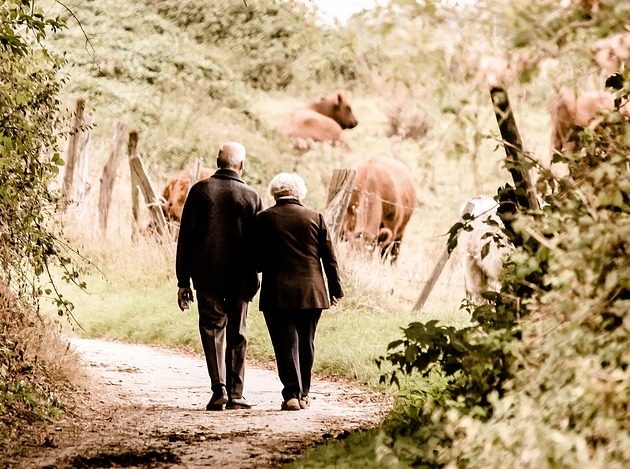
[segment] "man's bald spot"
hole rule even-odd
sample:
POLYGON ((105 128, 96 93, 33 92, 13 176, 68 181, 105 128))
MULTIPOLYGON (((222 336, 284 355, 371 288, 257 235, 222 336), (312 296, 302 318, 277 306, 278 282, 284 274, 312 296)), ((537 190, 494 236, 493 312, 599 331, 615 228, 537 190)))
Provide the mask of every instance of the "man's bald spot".
POLYGON ((217 163, 219 168, 229 168, 237 170, 241 169, 243 163, 246 155, 246 150, 244 146, 237 142, 230 141, 224 143, 219 150, 217 158, 217 163))

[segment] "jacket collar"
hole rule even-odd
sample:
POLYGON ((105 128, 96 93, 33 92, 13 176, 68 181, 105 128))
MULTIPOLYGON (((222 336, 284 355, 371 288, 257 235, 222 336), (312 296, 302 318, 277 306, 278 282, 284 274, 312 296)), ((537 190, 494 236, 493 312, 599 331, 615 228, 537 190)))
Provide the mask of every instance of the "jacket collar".
POLYGON ((235 171, 230 169, 220 168, 212 175, 213 178, 224 179, 229 179, 244 183, 244 182, 241 178, 238 172, 235 171))
POLYGON ((291 197, 282 197, 276 200, 276 206, 287 205, 289 204, 302 205, 302 204, 298 199, 291 197))

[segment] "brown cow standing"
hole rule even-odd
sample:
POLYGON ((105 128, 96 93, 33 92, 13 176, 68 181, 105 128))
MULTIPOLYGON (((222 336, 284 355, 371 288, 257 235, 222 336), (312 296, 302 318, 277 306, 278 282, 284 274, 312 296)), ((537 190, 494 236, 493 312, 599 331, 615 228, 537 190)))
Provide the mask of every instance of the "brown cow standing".
MULTIPOLYGON (((609 73, 614 73, 620 71, 622 63, 630 63, 630 30, 627 30, 596 41, 591 48, 595 62, 599 65, 601 69, 609 73)), ((627 29, 630 28, 630 26, 626 26, 627 29)))
POLYGON ((351 241, 360 241, 369 245, 379 245, 383 257, 389 254, 393 263, 399 255, 401 241, 405 228, 414 210, 416 202, 416 192, 409 168, 399 161, 388 157, 371 158, 361 163, 356 169, 357 173, 356 180, 342 228, 342 238, 351 241))
POLYGON ((514 79, 514 71, 507 59, 503 56, 484 56, 480 59, 477 80, 482 84, 488 87, 492 87, 505 86, 514 79))
MULTIPOLYGON (((180 222, 184 204, 189 190, 193 183, 194 175, 188 170, 183 170, 168 179, 164 188, 162 195, 164 201, 162 208, 167 222, 180 222)), ((201 180, 210 177, 214 172, 208 168, 200 168, 197 180, 201 180)))
MULTIPOLYGON (((572 134, 577 127, 586 127, 590 125, 596 125, 598 118, 602 119, 604 113, 614 110, 615 100, 613 94, 605 91, 594 90, 578 94, 570 90, 563 89, 555 96, 550 109, 552 129, 551 138, 551 146, 552 152, 566 150, 571 150, 573 146, 570 141, 572 134)), ((621 114, 630 117, 630 106, 623 104, 620 109, 621 114)))
POLYGON ((342 92, 338 92, 333 95, 320 98, 304 107, 294 110, 286 120, 280 126, 280 132, 291 137, 294 143, 295 148, 302 150, 308 150, 313 142, 323 142, 335 145, 339 144, 349 147, 342 137, 342 130, 356 127, 358 123, 352 112, 350 105, 342 92))

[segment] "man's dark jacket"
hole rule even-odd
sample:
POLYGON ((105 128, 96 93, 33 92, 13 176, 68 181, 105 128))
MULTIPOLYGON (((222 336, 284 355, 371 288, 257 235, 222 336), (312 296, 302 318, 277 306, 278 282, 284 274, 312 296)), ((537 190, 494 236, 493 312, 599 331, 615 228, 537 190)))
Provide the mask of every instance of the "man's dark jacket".
POLYGON ((259 283, 253 256, 253 240, 256 214, 262 209, 261 199, 255 191, 244 183, 237 172, 227 169, 219 169, 214 175, 193 185, 184 204, 177 246, 176 269, 178 287, 189 287, 191 278, 195 289, 214 293, 220 296, 250 301, 258 289, 259 283))
POLYGON ((322 215, 300 204, 297 199, 289 198, 280 198, 275 205, 257 215, 257 269, 263 273, 260 300, 260 311, 308 309, 325 309, 330 307, 330 297, 342 298, 343 294, 334 249, 322 215), (322 271, 322 264, 326 275, 329 293, 327 293, 322 271))

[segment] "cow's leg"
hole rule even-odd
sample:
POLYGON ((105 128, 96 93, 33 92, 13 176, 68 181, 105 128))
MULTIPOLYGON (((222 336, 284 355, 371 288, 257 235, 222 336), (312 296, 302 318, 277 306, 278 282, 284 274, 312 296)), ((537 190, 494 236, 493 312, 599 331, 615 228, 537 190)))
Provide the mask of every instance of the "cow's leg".
POLYGON ((478 304, 484 300, 481 294, 486 288, 487 279, 474 257, 467 252, 465 252, 463 261, 464 271, 464 279, 466 294, 466 298, 472 302, 478 304))
POLYGON ((365 195, 358 219, 360 219, 360 225, 357 226, 356 235, 361 238, 362 242, 374 249, 379 243, 379 238, 382 215, 382 202, 373 194, 367 193, 365 195))
POLYGON ((390 262, 393 264, 395 264, 399 256, 402 237, 397 237, 392 244, 390 262))

